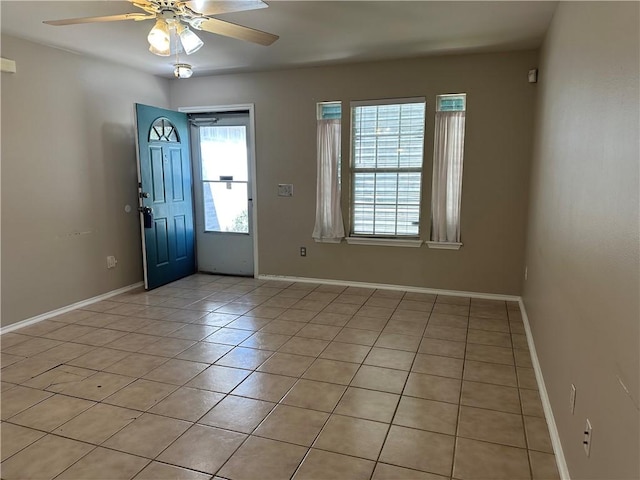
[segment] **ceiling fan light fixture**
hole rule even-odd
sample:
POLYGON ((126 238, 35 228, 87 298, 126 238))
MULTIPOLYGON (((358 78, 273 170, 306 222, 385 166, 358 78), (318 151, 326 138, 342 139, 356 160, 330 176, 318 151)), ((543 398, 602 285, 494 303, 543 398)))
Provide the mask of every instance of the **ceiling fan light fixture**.
POLYGON ((178 63, 174 65, 174 74, 176 78, 180 79, 185 78, 189 78, 192 76, 193 72, 191 65, 183 63, 178 63))
POLYGON ((205 19, 206 18, 200 17, 196 17, 194 18, 188 19, 186 20, 192 28, 194 28, 198 30, 202 30, 202 25, 205 19))
MULTIPOLYGON (((155 25, 149 33, 147 38, 151 47, 150 50, 155 53, 154 49, 159 52, 170 51, 170 34, 169 27, 166 21, 162 19, 158 19, 155 25)), ((155 54, 162 55, 157 53, 155 54)))
POLYGON ((154 54, 160 56, 167 57, 171 55, 171 52, 169 47, 163 50, 158 50, 152 45, 149 46, 149 51, 154 54))
POLYGON ((186 54, 189 55, 199 50, 204 44, 202 40, 193 32, 185 25, 180 24, 177 28, 178 34, 183 47, 186 54))

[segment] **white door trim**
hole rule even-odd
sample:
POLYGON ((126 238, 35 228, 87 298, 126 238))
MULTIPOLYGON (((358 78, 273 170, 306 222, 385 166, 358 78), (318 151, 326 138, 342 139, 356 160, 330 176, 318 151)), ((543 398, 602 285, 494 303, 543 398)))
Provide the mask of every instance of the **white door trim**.
POLYGON ((255 121, 255 104, 235 104, 232 105, 198 106, 190 107, 180 107, 176 110, 183 113, 216 113, 245 111, 249 111, 249 123, 250 137, 249 148, 251 160, 250 161, 250 169, 252 189, 251 195, 252 199, 252 216, 253 238, 254 274, 254 279, 259 276, 258 237, 258 218, 257 213, 258 209, 257 194, 256 160, 255 121))
POLYGON ((137 182, 137 187, 138 205, 136 209, 136 212, 138 216, 138 222, 140 226, 142 250, 143 270, 143 281, 145 290, 149 289, 148 288, 147 258, 145 236, 142 214, 139 209, 143 207, 143 199, 141 195, 142 189, 141 165, 140 158, 140 148, 139 133, 136 104, 134 103, 133 107, 134 119, 134 123, 136 130, 135 138, 136 154, 137 182))

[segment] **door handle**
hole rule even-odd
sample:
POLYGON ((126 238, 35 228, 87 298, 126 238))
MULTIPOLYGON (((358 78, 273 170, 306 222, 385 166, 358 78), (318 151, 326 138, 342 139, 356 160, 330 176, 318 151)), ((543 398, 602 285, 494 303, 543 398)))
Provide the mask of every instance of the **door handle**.
POLYGON ((146 192, 140 192, 139 195, 140 198, 148 198, 150 197, 150 193, 146 192))

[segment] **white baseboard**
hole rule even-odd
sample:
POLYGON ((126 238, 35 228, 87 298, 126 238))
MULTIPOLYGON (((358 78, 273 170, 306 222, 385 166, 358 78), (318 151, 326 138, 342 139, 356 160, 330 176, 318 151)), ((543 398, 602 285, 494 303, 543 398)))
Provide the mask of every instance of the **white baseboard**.
POLYGON ((487 299, 509 301, 519 301, 521 297, 513 295, 494 294, 475 292, 426 288, 422 287, 409 286, 351 281, 324 279, 263 274, 259 274, 257 278, 263 280, 268 280, 307 283, 313 283, 331 285, 347 286, 388 290, 405 291, 417 293, 424 293, 454 296, 461 296, 482 299, 487 299))
POLYGON ((548 428, 555 456, 559 474, 562 480, 570 480, 569 472, 555 420, 543 377, 542 371, 539 363, 529 322, 525 307, 521 298, 519 304, 528 344, 530 350, 532 362, 548 428))
POLYGON ((32 317, 0 328, 0 335, 7 333, 26 326, 31 325, 50 318, 87 306, 143 286, 144 282, 139 282, 134 284, 111 291, 67 306, 32 317))

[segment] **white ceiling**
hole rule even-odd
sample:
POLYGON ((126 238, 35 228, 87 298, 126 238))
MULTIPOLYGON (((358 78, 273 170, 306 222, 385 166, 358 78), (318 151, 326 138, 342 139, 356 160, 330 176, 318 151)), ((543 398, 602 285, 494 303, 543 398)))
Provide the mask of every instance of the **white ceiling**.
MULTIPOLYGON (((196 76, 233 71, 248 71, 450 53, 517 50, 539 46, 556 7, 556 2, 536 1, 461 2, 451 1, 293 1, 268 0, 270 8, 223 15, 219 18, 277 34, 281 38, 271 46, 266 47, 198 31, 206 45, 194 54, 182 60, 192 64, 196 76)), ((1 0, 1 32, 40 43, 121 63, 158 75, 171 76, 175 59, 155 56, 148 51, 147 34, 153 25, 152 21, 136 22, 130 21, 55 27, 43 24, 43 20, 143 12, 125 1, 13 1, 1 0)))

